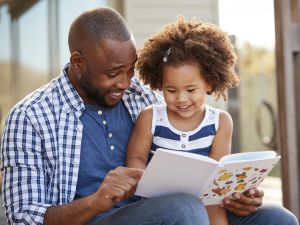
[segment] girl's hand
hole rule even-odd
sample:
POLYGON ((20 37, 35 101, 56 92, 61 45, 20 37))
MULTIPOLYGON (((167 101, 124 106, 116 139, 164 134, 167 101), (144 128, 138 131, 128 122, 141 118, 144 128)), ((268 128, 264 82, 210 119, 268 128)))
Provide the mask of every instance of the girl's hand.
POLYGON ((231 198, 224 198, 223 203, 222 207, 223 207, 230 212, 238 216, 246 216, 256 211, 262 204, 262 200, 264 195, 263 191, 256 188, 253 188, 243 193, 234 193, 231 198))

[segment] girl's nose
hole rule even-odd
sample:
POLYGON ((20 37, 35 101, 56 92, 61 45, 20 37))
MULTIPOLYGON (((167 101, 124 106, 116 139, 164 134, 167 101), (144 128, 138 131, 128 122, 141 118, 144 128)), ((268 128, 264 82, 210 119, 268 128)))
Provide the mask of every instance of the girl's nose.
POLYGON ((177 102, 182 102, 186 101, 187 98, 185 93, 181 92, 178 92, 177 96, 177 100, 176 98, 177 102))

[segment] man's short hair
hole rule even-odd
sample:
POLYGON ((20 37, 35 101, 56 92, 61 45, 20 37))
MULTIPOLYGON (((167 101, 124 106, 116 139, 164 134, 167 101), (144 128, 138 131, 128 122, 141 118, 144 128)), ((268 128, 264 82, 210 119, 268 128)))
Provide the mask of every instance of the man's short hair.
POLYGON ((79 50, 87 44, 89 45, 99 43, 100 40, 107 39, 117 41, 128 41, 131 37, 131 32, 128 27, 126 22, 122 16, 115 10, 111 8, 107 7, 99 7, 99 8, 85 12, 78 16, 71 25, 68 40, 70 52, 72 52, 75 50, 79 50))

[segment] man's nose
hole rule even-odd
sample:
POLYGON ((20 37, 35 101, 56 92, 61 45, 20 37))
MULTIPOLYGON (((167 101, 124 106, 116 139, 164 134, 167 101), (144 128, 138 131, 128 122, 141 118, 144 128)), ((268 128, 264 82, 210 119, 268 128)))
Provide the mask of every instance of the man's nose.
POLYGON ((127 89, 130 85, 131 81, 131 77, 130 77, 125 73, 123 73, 119 78, 118 82, 117 83, 117 87, 120 89, 127 89))

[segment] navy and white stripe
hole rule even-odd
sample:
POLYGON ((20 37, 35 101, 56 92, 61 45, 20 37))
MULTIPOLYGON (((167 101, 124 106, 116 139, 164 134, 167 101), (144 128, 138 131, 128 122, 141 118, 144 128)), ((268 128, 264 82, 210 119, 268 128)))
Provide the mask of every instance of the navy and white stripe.
POLYGON ((212 143, 218 129, 219 123, 219 110, 207 105, 206 106, 204 119, 203 120, 196 129, 186 132, 180 131, 172 126, 168 119, 166 105, 153 105, 152 131, 153 139, 152 150, 156 151, 155 150, 160 147, 163 148, 181 151, 186 151, 195 153, 203 155, 208 155, 211 149, 212 143))
MULTIPOLYGON (((60 76, 54 79, 48 84, 29 95, 14 107, 10 112, 6 120, 3 132, 1 148, 1 166, 4 174, 3 189, 4 205, 8 224, 19 224, 42 225, 47 208, 53 205, 60 205, 65 204, 73 200, 75 193, 78 174, 83 126, 79 118, 84 110, 84 103, 71 83, 67 75, 67 70, 68 66, 67 64, 60 76)), ((137 79, 133 78, 130 87, 125 93, 123 99, 124 103, 131 115, 133 122, 144 107, 154 103, 162 102, 162 98, 158 95, 141 85, 137 79)))

